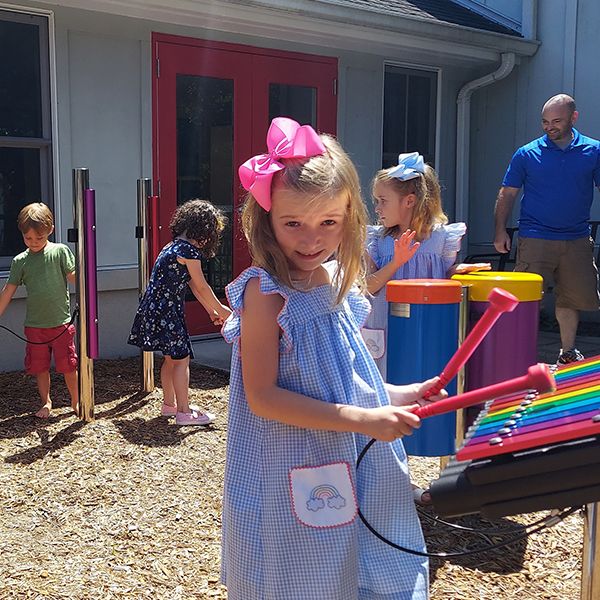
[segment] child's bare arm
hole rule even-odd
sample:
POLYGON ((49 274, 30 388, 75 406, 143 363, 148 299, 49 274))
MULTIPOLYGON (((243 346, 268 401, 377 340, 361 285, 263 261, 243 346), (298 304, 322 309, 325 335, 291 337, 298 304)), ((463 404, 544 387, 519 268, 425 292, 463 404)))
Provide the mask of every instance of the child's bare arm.
POLYGON ((186 266, 191 277, 190 287, 195 296, 205 309, 215 324, 222 324, 231 313, 230 309, 219 301, 214 292, 206 280, 203 273, 200 260, 186 259, 179 259, 185 262, 186 266))
POLYGON ((66 278, 68 282, 74 285, 76 284, 76 273, 77 272, 73 271, 69 273, 67 273, 66 278))
POLYGON ((387 441, 412 433, 412 429, 419 426, 419 418, 405 408, 386 406, 374 409, 365 409, 350 405, 329 403, 286 390, 277 385, 280 331, 276 318, 284 303, 279 295, 264 295, 260 292, 258 279, 251 279, 245 290, 241 329, 241 358, 243 381, 249 408, 257 416, 304 428, 348 432, 357 432, 387 441))
POLYGON ((12 299, 16 291, 18 286, 14 285, 7 282, 0 293, 0 317, 3 313, 12 299))

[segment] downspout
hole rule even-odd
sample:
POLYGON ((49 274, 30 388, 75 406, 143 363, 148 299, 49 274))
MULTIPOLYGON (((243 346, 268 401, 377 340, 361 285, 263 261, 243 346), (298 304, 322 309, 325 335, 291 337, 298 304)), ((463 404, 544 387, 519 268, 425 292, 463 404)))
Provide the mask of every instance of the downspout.
MULTIPOLYGON (((457 126, 456 181, 455 209, 454 222, 468 222, 468 200, 470 165, 470 105, 473 92, 484 87, 507 77, 513 70, 516 60, 515 53, 510 52, 501 54, 501 64, 495 71, 465 84, 460 90, 457 97, 457 126)), ((463 240, 463 250, 467 249, 466 240, 463 240)))

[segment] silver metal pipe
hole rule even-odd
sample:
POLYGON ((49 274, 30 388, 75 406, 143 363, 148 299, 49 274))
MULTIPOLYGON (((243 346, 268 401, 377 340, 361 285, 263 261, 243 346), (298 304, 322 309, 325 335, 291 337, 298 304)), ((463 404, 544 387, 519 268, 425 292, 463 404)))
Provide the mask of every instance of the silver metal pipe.
MULTIPOLYGON (((138 286, 139 298, 141 299, 149 283, 150 272, 152 267, 150 263, 149 241, 148 204, 148 199, 152 194, 152 183, 150 178, 141 178, 137 180, 137 221, 136 236, 138 239, 138 286)), ((148 352, 141 350, 141 364, 140 381, 141 389, 145 392, 152 392, 154 389, 154 356, 152 352, 148 352)))
MULTIPOLYGON (((461 290, 462 294, 459 310, 459 319, 458 346, 462 345, 466 337, 469 317, 469 286, 463 285, 461 290)), ((456 434, 455 441, 457 450, 461 446, 464 440, 465 430, 465 409, 458 409, 456 417, 456 434)), ((457 375, 457 394, 463 394, 465 385, 465 368, 463 364, 457 375)))
POLYGON ((76 297, 79 310, 77 335, 78 345, 79 364, 78 379, 79 403, 78 415, 81 419, 87 422, 94 420, 94 375, 93 362, 88 353, 88 335, 87 328, 88 310, 86 298, 87 280, 86 267, 86 242, 84 232, 85 226, 84 203, 84 190, 89 188, 89 170, 85 168, 74 168, 73 173, 73 179, 74 223, 77 234, 76 255, 76 297))
POLYGON ((600 597, 600 556, 598 553, 600 538, 600 503, 590 503, 584 509, 584 537, 582 562, 581 585, 581 600, 598 600, 600 597))

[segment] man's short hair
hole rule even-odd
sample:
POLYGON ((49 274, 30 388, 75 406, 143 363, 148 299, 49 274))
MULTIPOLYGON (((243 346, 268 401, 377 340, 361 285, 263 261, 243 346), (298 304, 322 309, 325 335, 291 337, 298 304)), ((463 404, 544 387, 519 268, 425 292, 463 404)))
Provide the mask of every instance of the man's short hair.
POLYGON ((570 96, 566 94, 562 93, 556 95, 552 97, 545 103, 543 108, 553 104, 559 104, 565 106, 569 111, 571 116, 576 110, 575 100, 570 96))

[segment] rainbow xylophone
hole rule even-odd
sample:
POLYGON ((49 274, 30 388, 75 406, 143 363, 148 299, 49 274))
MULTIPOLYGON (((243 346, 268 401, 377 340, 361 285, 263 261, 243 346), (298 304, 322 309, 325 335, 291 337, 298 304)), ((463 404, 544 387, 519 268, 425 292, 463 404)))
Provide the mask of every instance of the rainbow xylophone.
POLYGON ((467 434, 464 444, 431 488, 433 503, 439 515, 456 516, 480 512, 489 517, 496 517, 600 501, 600 355, 559 369, 555 372, 556 391, 542 394, 532 391, 527 394, 505 396, 488 402, 467 434))
POLYGON ((455 456, 460 461, 493 456, 523 450, 544 444, 558 442, 600 433, 600 357, 595 357, 558 369, 555 374, 556 391, 540 395, 533 391, 525 396, 519 395, 489 401, 467 434, 467 441, 455 456))

